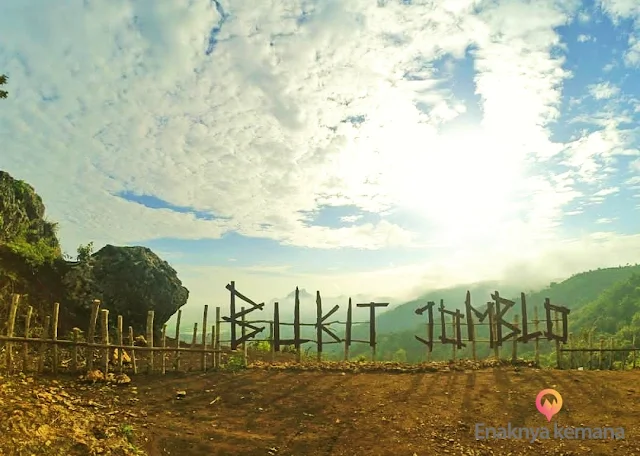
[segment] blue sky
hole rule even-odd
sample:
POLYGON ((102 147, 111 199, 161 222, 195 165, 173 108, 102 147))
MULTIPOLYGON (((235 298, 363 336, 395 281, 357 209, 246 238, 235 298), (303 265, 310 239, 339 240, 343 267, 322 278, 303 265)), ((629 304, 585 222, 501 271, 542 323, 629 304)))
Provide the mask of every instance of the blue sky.
POLYGON ((453 1, 434 6, 430 2, 389 0, 380 7, 369 1, 310 0, 271 4, 253 1, 65 1, 5 0, 0 7, 0 73, 8 74, 10 98, 1 102, 0 132, 3 142, 0 168, 33 184, 47 205, 49 217, 59 222, 63 249, 72 254, 79 244, 147 245, 171 263, 191 291, 190 307, 225 298, 224 284, 233 279, 260 301, 287 295, 296 286, 324 290, 328 296, 392 296, 399 302, 428 289, 489 278, 516 281, 525 289, 590 268, 635 262, 640 252, 640 128, 640 7, 635 0, 580 1, 453 1))

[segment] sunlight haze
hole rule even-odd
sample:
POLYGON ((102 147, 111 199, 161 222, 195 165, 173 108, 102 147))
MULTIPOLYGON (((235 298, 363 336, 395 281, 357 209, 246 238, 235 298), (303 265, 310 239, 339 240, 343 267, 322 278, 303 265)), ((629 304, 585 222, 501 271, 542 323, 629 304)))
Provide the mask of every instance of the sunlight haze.
POLYGON ((518 285, 525 291, 584 270, 637 262, 640 252, 640 4, 637 0, 555 1, 288 0, 269 2, 249 0, 156 0, 65 1, 3 0, 0 4, 0 74, 7 74, 9 97, 0 106, 0 168, 34 186, 46 205, 48 218, 59 222, 63 250, 74 257, 79 244, 145 245, 170 263, 191 294, 186 308, 198 313, 204 304, 228 306, 227 283, 234 280, 239 291, 260 303, 287 296, 296 286, 329 297, 390 299, 394 305, 434 288, 494 279, 518 285))

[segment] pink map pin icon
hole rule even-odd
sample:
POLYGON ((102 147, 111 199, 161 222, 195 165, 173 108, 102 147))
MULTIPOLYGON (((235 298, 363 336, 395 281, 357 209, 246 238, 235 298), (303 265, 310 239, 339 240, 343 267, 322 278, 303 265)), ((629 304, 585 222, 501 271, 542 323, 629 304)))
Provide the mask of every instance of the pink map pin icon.
POLYGON ((556 390, 552 389, 544 389, 537 394, 536 401, 536 406, 539 412, 546 416, 547 420, 550 422, 552 417, 559 412, 562 407, 563 403, 562 397, 556 390), (542 398, 546 395, 553 395, 555 399, 555 402, 550 401, 542 398))

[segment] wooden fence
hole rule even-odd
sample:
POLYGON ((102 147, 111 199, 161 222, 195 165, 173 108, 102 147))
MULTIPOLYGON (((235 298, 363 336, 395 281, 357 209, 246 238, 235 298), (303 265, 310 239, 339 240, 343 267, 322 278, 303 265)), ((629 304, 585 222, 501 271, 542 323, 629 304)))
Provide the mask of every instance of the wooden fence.
MULTIPOLYGON (((209 306, 205 304, 198 344, 198 322, 194 323, 190 345, 181 341, 182 310, 178 310, 175 331, 173 340, 167 333, 167 324, 163 325, 159 339, 154 337, 154 311, 148 312, 145 336, 136 338, 130 325, 124 332, 123 317, 118 314, 114 340, 110 340, 109 309, 100 309, 101 301, 93 300, 85 338, 80 329, 74 327, 70 339, 59 338, 59 304, 54 302, 51 315, 45 316, 42 335, 35 337, 32 325, 33 308, 29 305, 25 310, 23 328, 15 328, 21 295, 13 295, 9 310, 6 335, 0 335, 0 342, 4 342, 5 364, 8 371, 71 372, 89 371, 97 368, 104 372, 160 372, 164 374, 169 370, 180 371, 186 361, 190 370, 196 368, 204 371, 222 367, 224 359, 229 353, 241 353, 243 366, 247 365, 247 341, 263 341, 269 344, 269 360, 285 346, 293 346, 297 362, 302 362, 302 346, 306 343, 315 343, 318 362, 322 360, 322 346, 328 344, 344 344, 344 360, 349 360, 351 343, 365 343, 371 347, 371 359, 375 362, 377 342, 375 308, 385 307, 388 303, 364 303, 357 306, 369 308, 370 316, 369 322, 353 322, 352 317, 352 303, 349 299, 346 321, 325 321, 337 311, 339 306, 334 306, 327 314, 323 314, 321 295, 317 291, 317 322, 304 324, 300 320, 300 306, 298 288, 295 294, 294 323, 280 322, 279 305, 275 302, 273 320, 247 320, 246 315, 255 310, 262 310, 265 303, 257 304, 236 290, 233 281, 227 287, 231 294, 229 317, 221 317, 221 307, 215 307, 215 322, 209 329, 208 314, 209 306), (369 324, 369 340, 352 339, 352 324, 369 324), (301 338, 301 327, 315 326, 316 340, 301 338), (294 339, 281 339, 280 326, 293 326, 294 339), (231 340, 220 340, 222 323, 230 325, 231 340), (329 327, 336 324, 345 326, 344 337, 338 337, 329 327), (252 307, 237 312, 235 304, 237 296, 252 307), (255 338, 266 328, 255 324, 269 324, 269 336, 265 339, 255 338), (333 340, 323 342, 322 333, 328 334, 333 340), (241 336, 237 337, 236 326, 240 326, 241 336), (21 363, 14 355, 20 351, 21 363), (154 340, 160 340, 160 346, 154 346, 154 340), (222 342, 229 342, 228 348, 222 346, 222 342)), ((511 345, 510 360, 518 360, 518 343, 534 342, 534 364, 539 365, 541 340, 547 339, 555 344, 556 368, 612 368, 616 366, 616 355, 622 353, 622 366, 626 368, 627 360, 635 369, 637 350, 634 339, 631 348, 615 347, 612 338, 606 348, 602 338, 598 347, 593 347, 591 335, 587 347, 574 345, 573 335, 567 332, 569 310, 545 300, 546 320, 538 318, 538 308, 534 307, 534 319, 528 320, 525 298, 522 293, 522 319, 516 314, 511 324, 502 319, 506 310, 516 303, 500 297, 497 291, 492 296, 496 302, 488 302, 486 311, 480 312, 472 306, 469 291, 465 302, 466 312, 447 310, 441 300, 439 309, 441 328, 440 343, 451 346, 451 360, 457 360, 459 350, 470 344, 472 359, 477 360, 476 343, 488 343, 496 359, 504 358, 503 348, 505 341, 511 345), (475 332, 477 326, 489 326, 489 339, 478 339, 475 332), (512 330, 510 334, 503 334, 502 325, 512 330), (534 333, 528 333, 528 324, 534 325, 534 333), (546 323, 546 331, 540 331, 540 323, 546 323), (448 314, 451 318, 450 324, 444 319, 448 314), (451 331, 451 337, 447 337, 447 326, 451 331)), ((418 316, 427 313, 427 340, 416 334, 415 338, 426 346, 426 361, 430 361, 434 342, 433 301, 415 311, 418 316)))

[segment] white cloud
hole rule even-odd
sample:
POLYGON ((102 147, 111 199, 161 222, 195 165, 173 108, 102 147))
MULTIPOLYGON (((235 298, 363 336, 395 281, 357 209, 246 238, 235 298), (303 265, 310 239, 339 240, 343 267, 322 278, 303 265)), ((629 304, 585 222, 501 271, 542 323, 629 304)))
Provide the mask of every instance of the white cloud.
POLYGON ((581 34, 577 37, 577 41, 582 43, 585 42, 592 41, 596 41, 595 37, 585 34, 581 34))
MULTIPOLYGON (((592 113, 586 121, 599 127, 565 144, 551 141, 552 124, 559 120, 563 84, 572 76, 565 63, 566 47, 557 30, 579 14, 580 2, 533 1, 486 2, 467 0, 440 2, 387 3, 381 7, 368 0, 305 2, 222 2, 223 15, 209 0, 178 1, 126 0, 59 4, 20 0, 4 0, 0 5, 0 28, 3 32, 0 69, 10 75, 10 96, 0 113, 0 137, 4 138, 0 167, 33 184, 46 202, 50 218, 61 221, 61 235, 67 251, 85 242, 122 244, 161 238, 217 238, 228 232, 277 240, 282 244, 308 247, 377 249, 388 246, 451 247, 452 258, 469 263, 474 276, 487 267, 458 253, 467 250, 475 259, 498 253, 507 260, 522 252, 561 245, 560 225, 568 205, 611 185, 607 181, 619 155, 631 155, 638 132, 624 129, 619 111, 592 113), (447 56, 450 71, 471 45, 477 93, 482 101, 483 117, 480 124, 442 136, 441 127, 467 110, 466 100, 458 100, 433 68, 435 60, 447 56), (322 204, 353 205, 379 214, 396 207, 411 209, 425 224, 415 232, 387 220, 369 224, 354 215, 341 218, 349 227, 333 228, 314 226, 307 216, 322 204), (219 216, 212 220, 199 219, 193 214, 146 208, 113 195, 122 192, 151 195, 176 205, 219 216), (214 51, 206 53, 213 28, 218 30, 214 51), (548 166, 551 161, 567 168, 557 172, 548 166)), ((380 281, 380 294, 395 279, 398 293, 424 279, 425 265, 358 275, 359 285, 380 281)), ((281 265, 262 265, 260 270, 223 269, 210 271, 223 275, 240 273, 259 294, 266 275, 279 276, 282 284, 298 276, 281 265)), ((442 273, 431 275, 439 280, 465 280, 455 261, 440 264, 442 273)), ((614 99, 618 88, 604 83, 591 89, 597 99, 614 99)), ((635 15, 635 5, 607 1, 610 14, 635 15)), ((224 284, 186 274, 196 290, 224 284)), ((317 281, 335 289, 350 286, 329 275, 317 281)), ((265 285, 271 297, 281 295, 280 285, 265 285)))
POLYGON ((620 93, 620 89, 609 82, 601 82, 603 83, 594 84, 587 87, 591 96, 598 100, 609 99, 616 96, 620 93))

